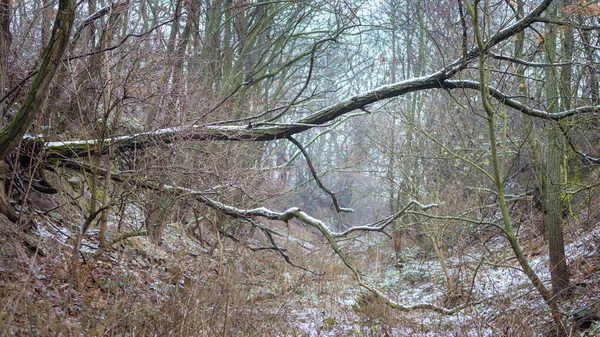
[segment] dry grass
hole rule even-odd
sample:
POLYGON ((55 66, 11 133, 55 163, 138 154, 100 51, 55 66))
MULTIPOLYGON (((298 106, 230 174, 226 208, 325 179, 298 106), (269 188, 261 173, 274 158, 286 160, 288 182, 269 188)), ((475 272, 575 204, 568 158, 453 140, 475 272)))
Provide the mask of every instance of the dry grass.
MULTIPOLYGON (((0 286, 2 335, 9 336, 364 336, 531 336, 544 334, 548 317, 539 298, 527 283, 515 286, 508 293, 500 288, 483 293, 475 287, 472 300, 484 301, 451 317, 424 311, 404 312, 392 309, 357 287, 346 268, 325 242, 309 230, 290 224, 290 238, 276 238, 294 262, 315 272, 308 272, 287 264, 274 250, 250 251, 229 240, 224 240, 222 260, 218 249, 212 250, 185 234, 177 224, 166 227, 163 246, 156 246, 144 237, 135 237, 104 252, 99 260, 79 260, 68 310, 64 310, 68 290, 72 242, 57 232, 70 233, 68 228, 46 217, 33 235, 17 234, 10 224, 0 224, 1 263, 0 286), (312 245, 309 250, 295 243, 293 237, 301 237, 312 245)), ((413 246, 404 270, 395 269, 391 242, 375 241, 364 237, 359 241, 344 243, 344 249, 370 282, 377 284, 400 303, 409 304, 417 301, 408 294, 416 294, 437 305, 443 305, 448 293, 445 279, 430 256, 421 256, 419 247, 413 246)), ((448 263, 461 289, 470 289, 476 262, 452 259, 448 263)), ((599 261, 587 256, 585 261, 573 264, 577 280, 597 279, 599 261)), ((96 231, 86 237, 87 250, 83 254, 88 259, 97 243, 96 231)), ((211 242, 215 240, 210 231, 204 230, 204 240, 211 242)), ((528 252, 536 251, 544 242, 529 245, 528 252)), ((479 273, 486 273, 491 266, 483 266, 479 273)), ((284 225, 278 225, 279 232, 288 230, 284 225)), ((591 282, 593 291, 598 284, 591 282)))
MULTIPOLYGON (((289 265, 273 251, 251 251, 240 249, 230 241, 225 240, 223 263, 220 267, 218 249, 212 257, 194 240, 167 232, 164 246, 155 246, 145 238, 138 237, 105 252, 99 260, 84 262, 80 259, 73 285, 71 300, 65 313, 64 304, 69 286, 71 248, 69 239, 62 242, 54 236, 43 236, 37 247, 43 247, 44 256, 27 253, 13 233, 3 235, 3 270, 11 271, 0 276, 0 290, 3 306, 0 322, 4 335, 77 336, 168 336, 278 336, 285 335, 300 336, 306 333, 297 326, 303 309, 298 307, 298 298, 307 298, 318 306, 321 299, 311 298, 313 291, 320 297, 329 297, 336 288, 324 286, 336 283, 344 269, 335 263, 329 263, 332 254, 323 247, 310 252, 288 243, 288 254, 299 264, 324 275, 311 274, 289 265)), ((86 242, 93 247, 96 239, 91 235, 86 242)), ((47 232, 56 228, 45 223, 47 232)), ((2 224, 4 229, 11 225, 2 224)))

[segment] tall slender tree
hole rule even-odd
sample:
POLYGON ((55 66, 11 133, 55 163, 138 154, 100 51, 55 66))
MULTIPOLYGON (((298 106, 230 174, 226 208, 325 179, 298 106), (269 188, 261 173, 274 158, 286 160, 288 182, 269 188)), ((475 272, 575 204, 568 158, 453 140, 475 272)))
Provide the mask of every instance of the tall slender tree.
MULTIPOLYGON (((566 262, 563 234, 563 227, 562 181, 562 171, 563 157, 565 153, 565 141, 558 122, 550 121, 546 132, 547 137, 545 198, 546 210, 546 221, 548 229, 548 233, 551 279, 553 292, 557 295, 562 293, 569 285, 568 268, 566 262)), ((568 107, 569 103, 562 103, 570 98, 560 97, 559 92, 560 81, 557 67, 545 67, 546 110, 550 113, 558 113, 561 107, 568 107)), ((544 38, 544 47, 547 63, 552 64, 556 63, 563 58, 557 58, 557 26, 549 22, 546 26, 546 34, 544 38)), ((557 18, 560 2, 554 2, 546 12, 549 18, 557 18)), ((566 49, 561 47, 561 53, 567 53, 566 49)), ((563 92, 565 92, 564 86, 569 84, 563 83, 563 92)), ((572 43, 568 37, 566 43, 572 43)), ((562 75, 569 77, 565 71, 562 75)))

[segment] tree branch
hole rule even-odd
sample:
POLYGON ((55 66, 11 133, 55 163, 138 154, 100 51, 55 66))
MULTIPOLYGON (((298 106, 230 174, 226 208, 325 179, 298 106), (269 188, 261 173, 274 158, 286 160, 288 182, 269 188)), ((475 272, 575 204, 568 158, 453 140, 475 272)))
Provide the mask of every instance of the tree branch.
POLYGON ((333 202, 335 208, 338 213, 347 212, 353 212, 352 208, 344 208, 340 207, 338 201, 334 192, 333 192, 323 185, 316 171, 308 153, 300 143, 291 136, 287 136, 288 140, 298 147, 304 156, 308 166, 314 179, 319 187, 321 189, 330 196, 333 202))
MULTIPOLYGON (((527 115, 534 117, 552 120, 559 120, 579 114, 590 113, 596 113, 600 111, 600 106, 584 106, 559 112, 555 113, 551 113, 541 110, 532 108, 518 101, 511 98, 499 90, 492 87, 486 86, 486 88, 489 92, 489 95, 503 104, 527 115)), ((476 81, 464 80, 445 80, 442 84, 445 89, 453 89, 460 88, 467 89, 480 90, 480 83, 476 81)))

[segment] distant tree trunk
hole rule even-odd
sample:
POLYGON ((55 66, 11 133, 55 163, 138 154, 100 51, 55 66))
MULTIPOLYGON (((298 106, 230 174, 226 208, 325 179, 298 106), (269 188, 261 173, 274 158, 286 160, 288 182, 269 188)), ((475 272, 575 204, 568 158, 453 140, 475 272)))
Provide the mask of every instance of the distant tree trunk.
MULTIPOLYGON (((392 214, 397 212, 401 191, 397 185, 395 173, 396 169, 396 162, 395 158, 397 149, 396 142, 396 134, 397 116, 395 112, 392 112, 392 126, 390 129, 390 147, 388 165, 386 175, 388 186, 389 212, 392 214)), ((401 262, 402 239, 402 224, 399 218, 393 222, 392 230, 393 244, 395 255, 395 263, 401 262)), ((392 60, 397 57, 397 40, 396 36, 397 32, 397 22, 396 18, 397 12, 396 4, 391 1, 389 3, 391 32, 392 60)), ((396 63, 391 61, 390 70, 390 79, 392 83, 396 83, 396 63)))
MULTIPOLYGON (((12 35, 10 29, 11 15, 12 9, 10 0, 1 0, 0 3, 0 96, 4 96, 6 94, 8 85, 8 57, 12 41, 12 35)), ((0 125, 4 125, 4 120, 6 112, 6 103, 3 101, 0 105, 0 125)))
MULTIPOLYGON (((534 207, 540 211, 545 212, 545 207, 542 194, 545 189, 545 178, 543 170, 543 159, 541 154, 540 139, 534 135, 536 129, 534 128, 533 117, 525 114, 521 114, 522 132, 524 137, 527 141, 526 147, 530 151, 530 155, 527 160, 534 176, 533 201, 534 207)), ((527 102, 526 98, 528 94, 528 90, 525 73, 526 66, 518 63, 516 67, 517 78, 519 79, 518 88, 519 98, 516 99, 525 105, 527 102)), ((525 44, 525 35, 523 31, 515 35, 517 36, 514 42, 514 50, 513 54, 516 59, 523 59, 525 56, 524 50, 525 44)), ((524 0, 517 0, 517 8, 516 19, 519 20, 524 16, 524 0)))
MULTIPOLYGON (((600 98, 600 90, 598 80, 598 72, 596 66, 592 66, 596 63, 594 54, 596 50, 592 32, 582 28, 579 32, 585 53, 586 59, 588 65, 584 68, 585 70, 586 80, 589 92, 589 96, 591 101, 590 104, 597 105, 600 98)), ((584 24, 584 19, 580 17, 579 24, 584 24)))
MULTIPOLYGON (((96 28, 95 23, 96 22, 92 21, 89 26, 89 36, 88 41, 90 50, 94 50, 92 49, 95 48, 96 44, 96 28)), ((88 15, 91 16, 96 12, 97 8, 96 0, 88 0, 88 15)))
MULTIPOLYGON (((561 294, 569 285, 568 269, 566 263, 562 226, 563 221, 562 214, 561 178, 561 168, 564 151, 564 140, 558 122, 550 122, 547 134, 545 199, 546 197, 546 221, 548 229, 549 253, 552 288, 554 295, 561 294)), ((547 67, 546 72, 546 82, 547 112, 556 113, 560 110, 558 79, 555 67, 547 67)), ((556 25, 548 24, 544 43, 547 63, 556 63, 556 25)), ((552 17, 557 16, 558 4, 552 4, 547 13, 552 17)))
POLYGON ((45 53, 44 49, 49 42, 50 34, 50 28, 51 22, 49 14, 54 8, 49 4, 49 0, 41 0, 41 6, 42 9, 41 14, 41 32, 40 34, 41 40, 40 57, 43 57, 44 51, 45 53))
POLYGON ((150 201, 147 205, 145 223, 148 237, 150 237, 155 244, 159 245, 161 241, 164 228, 166 226, 168 219, 168 213, 175 200, 172 196, 164 196, 159 194, 157 197, 149 197, 150 201))
POLYGON ((185 94, 184 75, 184 67, 187 48, 193 32, 197 30, 198 11, 200 7, 200 2, 196 0, 194 1, 185 1, 185 7, 187 14, 187 20, 178 45, 175 51, 176 60, 173 69, 171 83, 172 81, 172 96, 170 101, 169 110, 175 112, 174 116, 170 116, 175 120, 168 120, 167 123, 169 125, 182 123, 185 119, 185 113, 186 101, 185 94))
MULTIPOLYGON (((215 90, 219 92, 222 87, 220 82, 221 74, 224 70, 219 69, 221 57, 219 36, 220 36, 221 23, 223 12, 222 7, 223 5, 221 1, 206 2, 207 7, 205 29, 203 40, 203 46, 200 55, 200 59, 208 64, 203 65, 201 72, 202 74, 202 80, 206 82, 209 86, 214 85, 215 90)), ((231 24, 228 21, 226 25, 231 24)))

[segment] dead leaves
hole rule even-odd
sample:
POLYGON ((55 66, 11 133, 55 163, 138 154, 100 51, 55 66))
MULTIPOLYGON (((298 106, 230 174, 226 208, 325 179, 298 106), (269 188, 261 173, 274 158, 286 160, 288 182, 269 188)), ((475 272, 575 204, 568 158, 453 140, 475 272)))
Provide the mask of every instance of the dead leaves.
POLYGON ((578 3, 566 6, 564 6, 563 11, 567 16, 572 17, 596 17, 600 16, 600 5, 596 1, 590 2, 584 0, 578 1, 578 3))

